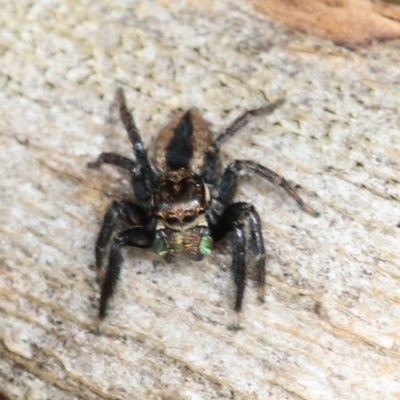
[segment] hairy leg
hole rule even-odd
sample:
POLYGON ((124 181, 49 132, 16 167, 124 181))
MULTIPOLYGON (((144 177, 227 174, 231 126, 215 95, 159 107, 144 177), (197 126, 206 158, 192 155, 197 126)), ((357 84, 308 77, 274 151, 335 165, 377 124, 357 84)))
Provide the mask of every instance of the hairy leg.
POLYGON ((119 88, 116 93, 117 99, 119 106, 120 116, 123 123, 128 134, 128 137, 132 144, 134 152, 138 161, 143 168, 144 172, 145 178, 148 184, 148 188, 152 191, 154 187, 155 180, 155 176, 151 168, 147 153, 137 127, 135 123, 132 115, 128 109, 126 103, 125 96, 123 90, 119 88))
POLYGON ((88 168, 96 169, 101 167, 103 163, 114 165, 131 173, 137 167, 137 163, 130 159, 120 155, 116 153, 108 152, 102 152, 96 161, 90 162, 87 165, 88 168))
POLYGON ((141 204, 148 208, 150 207, 148 203, 149 203, 151 196, 151 190, 145 176, 143 167, 139 163, 118 154, 109 152, 101 153, 97 160, 93 162, 90 162, 86 165, 90 168, 100 168, 101 165, 105 163, 107 164, 114 165, 128 172, 131 176, 131 183, 137 199, 141 204))
POLYGON ((153 238, 144 227, 135 227, 122 231, 114 240, 111 248, 107 270, 102 284, 100 300, 99 315, 99 319, 104 319, 107 312, 107 306, 109 298, 114 294, 115 287, 118 281, 123 260, 122 251, 123 247, 128 246, 143 248, 147 248, 151 246, 153 242, 153 238))
POLYGON ((221 180, 219 193, 217 202, 218 201, 223 204, 229 204, 232 200, 235 194, 237 186, 237 180, 239 172, 243 170, 260 176, 271 183, 282 187, 299 205, 303 211, 315 217, 316 217, 320 214, 306 204, 297 193, 295 189, 282 177, 271 170, 263 166, 252 161, 242 160, 237 160, 229 165, 225 171, 221 180))
POLYGON ((144 211, 140 206, 129 201, 114 201, 107 211, 104 217, 101 229, 98 236, 96 243, 95 258, 96 256, 96 268, 99 280, 102 280, 103 270, 103 261, 111 240, 112 235, 115 231, 119 222, 124 222, 134 226, 142 226, 145 224, 146 218, 144 211))
MULTIPOLYGON (((210 224, 211 232, 214 241, 216 242, 224 238, 228 233, 232 232, 232 264, 231 269, 236 290, 235 297, 234 312, 239 313, 241 309, 246 281, 246 242, 248 241, 254 255, 255 261, 256 279, 258 290, 258 300, 264 301, 265 273, 265 251, 261 228, 261 222, 258 214, 253 205, 241 202, 230 205, 226 208, 216 222, 210 224), (246 239, 246 233, 244 224, 246 220, 249 222, 250 234, 249 240, 246 239)), ((231 327, 237 329, 236 323, 231 327)))
POLYGON ((279 99, 273 103, 263 107, 256 109, 246 111, 240 116, 220 134, 217 137, 210 146, 206 156, 207 160, 207 165, 203 174, 203 177, 207 183, 212 184, 215 182, 219 156, 219 151, 221 146, 228 138, 233 136, 236 132, 246 125, 253 117, 260 115, 266 115, 270 114, 284 103, 284 99, 279 99))

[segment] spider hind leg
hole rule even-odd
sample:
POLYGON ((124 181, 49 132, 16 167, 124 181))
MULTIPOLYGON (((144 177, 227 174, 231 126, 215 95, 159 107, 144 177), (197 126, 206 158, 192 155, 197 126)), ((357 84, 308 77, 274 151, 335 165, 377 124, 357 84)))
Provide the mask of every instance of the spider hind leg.
POLYGON ((247 160, 236 160, 227 167, 221 180, 219 193, 218 197, 218 201, 223 204, 229 204, 236 193, 238 175, 243 170, 249 173, 253 173, 265 179, 271 183, 281 187, 295 200, 303 211, 315 217, 319 217, 319 213, 305 203, 301 197, 297 193, 295 189, 282 177, 273 171, 255 162, 247 160))
POLYGON ((284 99, 278 99, 277 101, 259 108, 246 111, 232 122, 223 132, 219 134, 211 144, 206 154, 206 167, 203 172, 203 177, 206 182, 210 184, 214 184, 217 178, 217 174, 219 159, 219 152, 223 143, 251 121, 255 116, 272 114, 271 113, 276 109, 280 107, 284 102, 284 99))

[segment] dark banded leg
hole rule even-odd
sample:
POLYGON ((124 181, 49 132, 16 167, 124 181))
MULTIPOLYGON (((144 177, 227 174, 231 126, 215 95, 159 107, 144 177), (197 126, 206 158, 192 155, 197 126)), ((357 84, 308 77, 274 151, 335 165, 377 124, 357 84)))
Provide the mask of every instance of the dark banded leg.
POLYGON ((284 99, 279 99, 273 103, 257 109, 249 110, 245 112, 235 120, 233 122, 228 128, 218 136, 210 146, 206 156, 207 160, 207 165, 203 175, 203 177, 207 183, 213 184, 216 178, 217 166, 219 155, 219 151, 221 146, 225 141, 248 123, 254 116, 271 114, 275 109, 279 107, 284 103, 284 99))
POLYGON ((130 174, 134 170, 137 165, 137 163, 130 159, 122 156, 116 153, 108 152, 102 152, 96 161, 90 162, 87 165, 88 168, 99 169, 103 163, 114 165, 129 172, 130 174))
POLYGON ((229 165, 224 174, 221 180, 218 201, 224 204, 229 204, 232 200, 235 194, 237 186, 237 180, 239 172, 243 170, 247 172, 255 173, 271 183, 282 187, 299 205, 303 211, 315 217, 319 216, 319 213, 306 204, 297 193, 295 189, 283 178, 271 170, 261 165, 251 161, 243 160, 237 160, 229 165))
POLYGON ((258 213, 253 206, 249 206, 248 216, 250 223, 250 231, 251 237, 250 244, 252 252, 254 256, 254 266, 256 273, 257 292, 257 297, 260 302, 264 302, 265 292, 266 267, 265 265, 266 257, 263 237, 262 234, 262 230, 261 221, 258 213))
POLYGON ((240 312, 242 305, 245 287, 246 285, 246 238, 245 231, 243 223, 239 222, 234 222, 232 229, 233 236, 232 243, 233 250, 232 259, 232 264, 231 268, 233 276, 234 283, 236 288, 236 293, 234 307, 234 312, 240 312))
POLYGON ((144 210, 139 206, 129 201, 114 201, 107 211, 104 217, 101 229, 98 236, 96 243, 95 258, 96 256, 96 268, 99 281, 102 279, 103 269, 103 261, 110 243, 111 238, 119 222, 124 222, 134 226, 143 226, 146 220, 144 210))
MULTIPOLYGON (((213 239, 216 242, 224 238, 230 232, 232 232, 232 274, 236 290, 235 299, 234 310, 237 314, 241 310, 246 282, 246 235, 244 223, 248 219, 250 230, 249 244, 255 258, 256 279, 258 290, 258 299, 264 302, 265 282, 265 251, 261 227, 261 222, 258 214, 253 205, 245 203, 240 202, 229 205, 217 220, 216 224, 211 224, 210 226, 213 239)), ((237 329, 237 323, 233 323, 232 328, 237 329)))
POLYGON ((102 285, 99 312, 99 318, 104 319, 106 315, 108 300, 113 295, 115 287, 118 281, 123 260, 122 251, 123 247, 128 246, 143 248, 147 248, 151 246, 153 242, 153 239, 149 233, 142 227, 135 227, 122 231, 114 240, 110 252, 109 262, 105 276, 102 285))
POLYGON ((270 114, 284 103, 284 99, 279 99, 273 103, 256 109, 246 111, 234 121, 230 126, 216 138, 212 145, 215 148, 219 149, 224 142, 230 137, 234 135, 237 131, 243 127, 255 116, 262 115, 266 115, 270 114))
POLYGON ((90 168, 100 168, 103 163, 108 164, 116 166, 130 173, 131 177, 131 183, 135 193, 136 197, 140 203, 146 205, 150 201, 151 193, 149 185, 146 181, 146 177, 143 172, 143 167, 138 163, 130 159, 115 153, 109 152, 101 153, 97 160, 93 162, 90 162, 86 165, 90 168))
POLYGON ((148 186, 151 192, 154 187, 155 177, 150 165, 147 153, 137 127, 135 123, 132 115, 127 107, 124 93, 122 88, 119 88, 116 93, 117 99, 119 105, 120 117, 128 134, 128 137, 133 146, 133 149, 136 156, 137 160, 143 168, 146 179, 148 182, 148 186))

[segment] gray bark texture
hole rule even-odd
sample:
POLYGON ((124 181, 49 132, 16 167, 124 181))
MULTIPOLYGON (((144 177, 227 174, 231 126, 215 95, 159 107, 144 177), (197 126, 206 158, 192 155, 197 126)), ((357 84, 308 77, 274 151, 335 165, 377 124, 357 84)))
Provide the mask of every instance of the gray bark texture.
POLYGON ((400 272, 399 265, 400 203, 400 46, 397 41, 354 52, 309 35, 289 32, 239 0, 201 1, 34 1, 2 1, 0 20, 0 387, 10 398, 35 400, 150 399, 320 400, 400 399, 400 272), (148 145, 177 109, 198 108, 216 134, 244 111, 284 97, 287 102, 270 116, 258 117, 222 147, 224 166, 234 159, 249 159, 267 166, 294 184, 305 201, 321 213, 319 219, 303 213, 285 192, 255 177, 242 178, 237 199, 254 203, 261 216, 268 258, 266 302, 259 305, 254 281, 249 278, 242 316, 242 331, 227 331, 231 306, 230 245, 228 239, 202 262, 163 263, 150 251, 128 249, 118 288, 100 332, 96 330, 99 290, 93 269, 95 241, 104 213, 113 199, 131 198, 131 188, 125 174, 107 165, 96 171, 85 166, 103 151, 114 151, 131 157, 131 148, 115 108, 115 89, 122 86, 144 140, 148 145))

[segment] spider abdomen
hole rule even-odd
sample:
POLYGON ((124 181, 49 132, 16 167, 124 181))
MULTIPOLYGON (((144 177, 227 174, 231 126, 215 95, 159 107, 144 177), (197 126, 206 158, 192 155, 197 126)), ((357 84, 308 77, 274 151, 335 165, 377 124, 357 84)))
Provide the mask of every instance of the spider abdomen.
POLYGON ((160 133, 156 139, 153 148, 153 162, 157 170, 164 172, 170 169, 175 170, 181 168, 186 168, 198 174, 202 171, 206 164, 206 153, 212 141, 212 136, 208 124, 196 110, 192 109, 178 114, 160 133))

